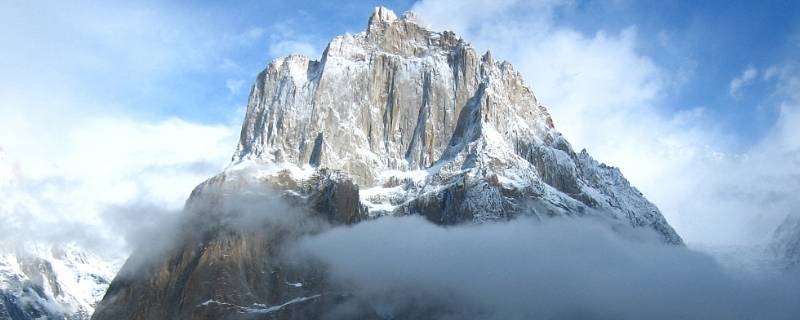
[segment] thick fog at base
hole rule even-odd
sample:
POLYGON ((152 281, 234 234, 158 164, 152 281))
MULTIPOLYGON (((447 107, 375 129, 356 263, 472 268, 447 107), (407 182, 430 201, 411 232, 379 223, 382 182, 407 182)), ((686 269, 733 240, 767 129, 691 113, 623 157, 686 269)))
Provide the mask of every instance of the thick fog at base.
POLYGON ((630 239, 592 221, 556 220, 545 222, 522 219, 506 223, 443 227, 434 225, 419 217, 402 217, 363 222, 351 227, 339 227, 301 240, 294 249, 298 255, 315 257, 328 264, 335 280, 352 289, 356 296, 367 299, 385 313, 411 305, 446 304, 454 318, 471 317, 506 319, 531 318, 656 319, 795 319, 800 315, 800 306, 795 301, 800 294, 800 278, 795 272, 779 271, 766 275, 735 271, 723 268, 710 256, 679 246, 666 246, 653 242, 630 239))

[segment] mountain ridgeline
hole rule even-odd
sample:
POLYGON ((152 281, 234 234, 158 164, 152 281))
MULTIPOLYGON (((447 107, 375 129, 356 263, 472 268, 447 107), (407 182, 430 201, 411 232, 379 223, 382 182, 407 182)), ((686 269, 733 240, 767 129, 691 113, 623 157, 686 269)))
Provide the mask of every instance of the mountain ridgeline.
MULTIPOLYGON (((629 183, 618 169, 597 162, 586 151, 576 152, 553 125, 553 120, 511 64, 494 60, 490 53, 480 54, 453 33, 427 30, 412 12, 399 17, 386 8, 375 8, 365 32, 333 38, 318 61, 296 54, 274 60, 259 74, 251 92, 239 142, 230 168, 196 187, 186 205, 184 229, 157 250, 142 248, 134 253, 111 284, 92 319, 231 319, 388 318, 367 301, 356 301, 337 283, 329 280, 323 264, 293 262, 285 257, 285 245, 294 239, 332 225, 346 225, 386 216, 419 215, 438 225, 500 222, 524 216, 534 219, 590 217, 616 225, 650 230, 666 244, 679 245, 683 242, 654 205, 629 183)), ((443 311, 435 305, 394 311, 389 317, 396 319, 434 318, 443 311)))

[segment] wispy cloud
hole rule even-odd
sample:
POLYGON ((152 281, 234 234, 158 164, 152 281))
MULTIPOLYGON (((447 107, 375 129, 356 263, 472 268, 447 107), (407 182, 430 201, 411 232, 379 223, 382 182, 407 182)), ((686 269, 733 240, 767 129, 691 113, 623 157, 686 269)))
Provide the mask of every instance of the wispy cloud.
POLYGON ((321 41, 314 40, 313 35, 305 34, 297 34, 288 22, 273 25, 274 32, 270 35, 269 44, 269 54, 274 58, 285 56, 291 54, 301 54, 313 59, 321 55, 321 48, 317 47, 316 43, 321 41))
MULTIPOLYGON (((173 119, 154 123, 122 118, 88 118, 54 132, 46 132, 62 137, 57 141, 26 147, 18 141, 9 141, 14 146, 5 149, 5 162, 13 164, 15 172, 0 188, 0 196, 4 199, 0 214, 3 224, 0 241, 76 242, 99 249, 113 251, 127 248, 124 236, 131 230, 141 230, 144 226, 173 219, 168 215, 178 213, 193 187, 220 171, 230 156, 230 146, 234 143, 236 130, 232 127, 196 124, 177 119, 173 119), (121 220, 119 213, 125 213, 128 217, 121 220), (125 210, 135 205, 137 210, 125 210), (49 147, 57 143, 59 147, 49 147)), ((29 139, 22 143, 35 143, 29 139)))
POLYGON ((729 94, 733 97, 737 99, 741 97, 741 89, 750 84, 757 79, 759 73, 757 69, 749 65, 740 75, 734 78, 730 81, 729 88, 729 94))
POLYGON ((245 80, 241 80, 228 79, 225 83, 226 87, 229 91, 230 93, 235 95, 236 94, 240 93, 245 84, 245 80))

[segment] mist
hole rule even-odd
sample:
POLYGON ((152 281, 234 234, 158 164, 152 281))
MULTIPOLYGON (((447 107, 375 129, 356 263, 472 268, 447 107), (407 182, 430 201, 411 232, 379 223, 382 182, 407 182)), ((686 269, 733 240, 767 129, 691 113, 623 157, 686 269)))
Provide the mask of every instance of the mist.
POLYGON ((434 225, 419 217, 389 217, 360 223, 351 227, 337 227, 323 233, 303 238, 292 248, 295 255, 320 260, 328 266, 334 282, 352 290, 353 294, 386 315, 391 315, 411 306, 446 309, 440 318, 526 319, 796 319, 800 314, 800 306, 795 302, 800 294, 800 278, 796 272, 782 271, 755 273, 723 267, 710 256, 681 246, 669 246, 641 239, 655 238, 645 235, 634 238, 620 234, 595 221, 568 219, 555 219, 543 222, 521 219, 505 223, 443 227, 434 225))

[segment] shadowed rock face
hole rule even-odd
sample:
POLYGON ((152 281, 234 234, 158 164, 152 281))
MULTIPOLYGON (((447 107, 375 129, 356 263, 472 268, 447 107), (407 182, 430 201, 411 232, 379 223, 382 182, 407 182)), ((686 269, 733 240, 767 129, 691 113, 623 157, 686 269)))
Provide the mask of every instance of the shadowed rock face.
POLYGON ((791 214, 779 225, 774 234, 770 249, 780 263, 789 268, 795 268, 800 267, 800 216, 791 214))
MULTIPOLYGON (((651 228, 668 244, 683 243, 656 208, 614 168, 598 163, 584 151, 576 153, 555 128, 549 114, 509 63, 494 61, 489 52, 479 57, 470 45, 450 32, 435 32, 425 29, 412 13, 399 18, 386 8, 376 8, 365 32, 333 38, 319 62, 295 55, 275 60, 259 75, 252 89, 240 139, 230 169, 198 186, 187 203, 183 230, 162 249, 142 248, 130 258, 108 290, 92 319, 249 319, 380 318, 367 302, 355 301, 337 285, 329 282, 323 265, 296 263, 282 256, 285 244, 326 224, 344 225, 388 215, 420 214, 436 224, 502 221, 518 217, 594 216, 634 227, 651 228), (282 207, 265 200, 280 195, 282 207)), ((393 316, 399 319, 435 318, 442 310, 423 308, 397 311, 393 316)))
POLYGON ((284 244, 302 235, 319 230, 320 226, 355 223, 365 218, 365 209, 358 201, 358 188, 348 179, 335 172, 319 172, 301 184, 282 185, 280 174, 270 181, 241 182, 246 178, 230 172, 221 174, 196 188, 187 203, 187 219, 180 234, 164 248, 142 248, 131 257, 112 283, 92 319, 264 319, 300 319, 319 318, 322 310, 331 311, 335 305, 348 297, 330 287, 326 282, 324 267, 312 264, 292 264, 281 256, 284 244), (269 218, 277 214, 290 216, 282 220, 269 218), (260 188, 264 192, 241 197, 242 193, 252 193, 260 188), (281 198, 273 197, 282 191, 288 192, 281 198))

